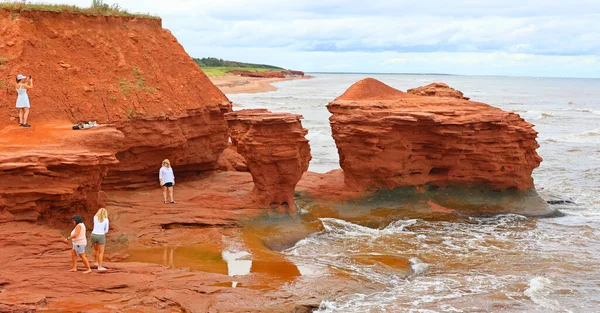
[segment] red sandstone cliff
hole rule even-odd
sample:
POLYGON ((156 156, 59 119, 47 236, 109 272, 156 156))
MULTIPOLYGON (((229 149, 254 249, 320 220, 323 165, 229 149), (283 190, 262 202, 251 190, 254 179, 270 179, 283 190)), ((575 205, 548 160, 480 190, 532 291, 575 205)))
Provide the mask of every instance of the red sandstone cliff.
POLYGON ((291 212, 295 213, 294 190, 296 185, 308 167, 311 156, 308 141, 305 137, 307 130, 302 127, 300 120, 303 116, 286 113, 273 113, 264 109, 234 111, 225 115, 231 131, 232 144, 237 147, 238 151, 247 161, 247 165, 255 184, 253 192, 263 206, 277 206, 283 209, 292 208, 291 212))
POLYGON ((218 158, 227 145, 227 126, 222 115, 231 110, 231 103, 209 80, 168 30, 161 28, 161 20, 130 17, 113 17, 53 12, 0 10, 0 47, 3 60, 0 69, 0 120, 3 124, 15 124, 17 112, 14 108, 16 94, 12 87, 17 73, 34 76, 34 88, 29 93, 32 105, 30 122, 34 130, 18 129, 22 131, 34 131, 37 126, 48 121, 61 121, 66 125, 91 120, 113 126, 124 134, 117 156, 119 163, 111 166, 103 188, 133 188, 157 182, 156 173, 163 158, 170 158, 178 176, 214 169, 218 158))
POLYGON ((217 161, 228 141, 228 129, 222 114, 231 111, 231 103, 208 79, 168 30, 162 29, 160 19, 106 16, 22 10, 16 11, 0 9, 0 134, 0 196, 3 200, 0 220, 24 219, 31 220, 60 211, 64 213, 96 208, 106 202, 101 190, 131 188, 157 184, 157 172, 163 159, 170 158, 178 178, 216 168, 217 161), (17 126, 16 93, 13 87, 16 74, 33 75, 35 87, 28 92, 32 105, 30 118, 31 130, 17 126), (97 121, 102 127, 95 129, 74 131, 70 129, 72 124, 91 120, 97 121))
POLYGON ((354 189, 375 188, 391 189, 402 186, 462 184, 484 184, 498 190, 510 189, 525 190, 533 188, 532 171, 542 160, 535 151, 538 146, 536 140, 537 132, 517 114, 503 111, 482 103, 465 100, 453 93, 425 93, 433 96, 420 96, 402 92, 373 79, 364 79, 351 86, 345 93, 326 106, 333 115, 330 119, 333 134, 340 156, 340 164, 344 171, 346 184, 354 189))

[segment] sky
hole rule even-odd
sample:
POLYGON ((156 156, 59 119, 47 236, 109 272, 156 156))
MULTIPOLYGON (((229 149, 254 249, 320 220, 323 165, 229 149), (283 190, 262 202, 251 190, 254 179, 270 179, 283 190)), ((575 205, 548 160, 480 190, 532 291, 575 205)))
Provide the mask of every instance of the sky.
MULTIPOLYGON (((215 57, 229 60, 268 64, 309 72, 416 73, 438 73, 472 75, 495 75, 557 77, 589 77, 600 78, 600 0, 365 0, 124 0, 104 2, 110 4, 117 3, 127 11, 159 15, 163 20, 163 27, 169 29, 192 57, 215 57)), ((55 0, 51 2, 89 6, 92 0, 55 0)))

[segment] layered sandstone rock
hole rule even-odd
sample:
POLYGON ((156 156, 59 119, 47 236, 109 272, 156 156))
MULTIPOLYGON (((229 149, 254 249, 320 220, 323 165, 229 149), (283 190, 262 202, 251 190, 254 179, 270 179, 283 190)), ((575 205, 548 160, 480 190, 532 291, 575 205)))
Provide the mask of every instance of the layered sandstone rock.
MULTIPOLYGON (((464 100, 453 93, 442 93, 442 97, 433 92, 424 97, 402 92, 373 79, 364 79, 351 86, 345 93, 326 106, 333 115, 330 119, 333 134, 339 153, 346 185, 355 190, 391 189, 424 185, 448 187, 464 196, 473 205, 478 193, 470 191, 477 189, 485 193, 489 190, 508 191, 525 194, 528 199, 526 205, 536 206, 535 213, 545 214, 547 206, 535 192, 531 172, 542 160, 535 151, 538 146, 536 140, 537 132, 517 114, 503 111, 482 103, 464 100)), ((515 211, 526 210, 524 203, 514 204, 510 200, 502 199, 492 203, 498 208, 486 208, 487 212, 515 211), (509 210, 501 206, 508 201, 509 210)))
POLYGON ((239 154, 236 147, 231 145, 226 149, 225 149, 219 158, 217 164, 217 170, 222 171, 236 171, 247 172, 248 170, 247 163, 244 157, 239 154))
POLYGON ((0 69, 0 83, 5 87, 0 89, 0 122, 15 124, 17 112, 14 108, 16 94, 12 87, 17 73, 34 76, 34 88, 29 91, 32 109, 30 122, 34 128, 49 120, 62 122, 66 125, 91 120, 114 126, 125 135, 116 156, 119 163, 111 167, 104 188, 133 188, 157 183, 157 172, 163 159, 170 158, 178 177, 214 169, 219 155, 227 146, 227 126, 222 114, 231 111, 231 103, 209 80, 168 30, 162 28, 160 19, 106 16, 92 16, 81 14, 33 11, 14 11, 2 9, 0 13, 0 47, 2 51, 2 65, 0 69))
POLYGON ((419 87, 418 88, 408 89, 407 93, 416 95, 425 96, 451 97, 460 99, 469 100, 470 98, 464 96, 462 92, 450 87, 446 84, 441 82, 435 82, 428 85, 419 87))
POLYGON ((12 129, 6 128, 1 131, 0 169, 0 222, 8 222, 16 220, 36 221, 41 216, 50 221, 55 217, 62 218, 73 214, 94 211, 106 203, 106 195, 101 189, 101 183, 108 171, 109 167, 117 163, 115 156, 124 137, 123 133, 113 128, 103 127, 80 131, 74 131, 63 125, 45 125, 35 130, 12 129))
POLYGON ((239 153, 247 160, 247 164, 255 184, 253 193, 261 204, 265 206, 277 206, 283 209, 292 208, 291 212, 295 212, 294 198, 294 188, 308 167, 311 156, 308 141, 305 137, 307 130, 302 127, 300 120, 303 116, 286 113, 275 113, 262 109, 234 111, 225 115, 230 128, 232 142, 237 148, 239 153))

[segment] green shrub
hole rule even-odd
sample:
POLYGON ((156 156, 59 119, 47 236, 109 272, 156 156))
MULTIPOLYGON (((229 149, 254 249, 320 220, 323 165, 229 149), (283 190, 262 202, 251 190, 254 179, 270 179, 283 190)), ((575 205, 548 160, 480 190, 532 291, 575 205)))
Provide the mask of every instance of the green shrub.
POLYGON ((152 18, 156 19, 160 17, 156 16, 153 16, 149 14, 133 14, 122 8, 118 4, 108 5, 102 0, 93 0, 91 6, 88 8, 83 8, 76 6, 70 5, 35 3, 23 1, 0 2, 0 10, 1 8, 19 11, 24 10, 37 10, 44 11, 63 12, 80 13, 94 15, 117 16, 132 16, 142 18, 152 18))

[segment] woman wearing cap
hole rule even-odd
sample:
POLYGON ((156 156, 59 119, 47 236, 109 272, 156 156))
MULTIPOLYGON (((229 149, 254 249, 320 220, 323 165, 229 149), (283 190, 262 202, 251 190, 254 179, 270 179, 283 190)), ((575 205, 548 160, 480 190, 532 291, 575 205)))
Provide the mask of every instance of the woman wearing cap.
POLYGON ((72 240, 73 249, 71 250, 72 262, 72 269, 68 270, 71 272, 77 272, 77 255, 79 255, 87 269, 83 273, 91 273, 91 268, 85 254, 85 249, 87 244, 86 233, 86 228, 84 223, 82 217, 78 215, 74 215, 72 218, 72 221, 75 226, 70 236, 65 239, 65 241, 72 240))
POLYGON ((104 208, 100 208, 94 217, 94 226, 93 230, 91 234, 91 242, 94 248, 94 258, 98 271, 106 271, 106 268, 102 267, 102 263, 106 241, 106 234, 109 229, 109 222, 107 210, 104 208))
POLYGON ((28 99, 27 90, 33 87, 33 80, 30 75, 28 79, 26 76, 19 74, 16 78, 16 82, 15 87, 18 96, 16 103, 16 107, 19 111, 19 122, 20 126, 25 127, 31 127, 31 125, 27 123, 29 114, 30 106, 29 97, 28 99))
POLYGON ((162 166, 159 172, 159 182, 161 187, 162 185, 164 202, 166 204, 168 203, 167 196, 167 190, 168 192, 172 203, 176 203, 173 196, 173 187, 175 183, 174 179, 175 179, 173 171, 169 160, 166 159, 162 161, 162 166))

